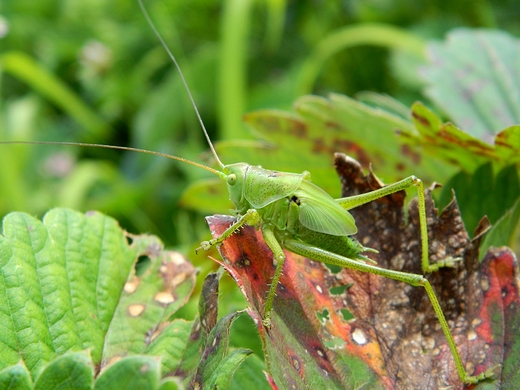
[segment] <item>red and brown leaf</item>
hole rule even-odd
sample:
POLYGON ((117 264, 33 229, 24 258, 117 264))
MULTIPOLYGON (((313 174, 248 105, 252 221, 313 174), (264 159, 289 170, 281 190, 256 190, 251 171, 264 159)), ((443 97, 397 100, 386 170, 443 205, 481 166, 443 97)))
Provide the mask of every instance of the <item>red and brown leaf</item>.
MULTIPOLYGON (((221 263, 237 282, 250 304, 249 313, 256 322, 263 342, 269 374, 279 388, 344 388, 433 389, 444 387, 463 388, 445 338, 429 301, 423 289, 373 275, 345 269, 334 272, 322 264, 288 252, 273 308, 271 330, 262 326, 263 305, 274 269, 271 252, 263 241, 260 231, 247 226, 225 241, 219 250, 225 260, 221 263), (339 286, 348 286, 338 293, 339 286)), ((478 373, 501 363, 494 386, 514 383, 519 377, 518 341, 514 337, 520 327, 518 266, 514 254, 506 248, 489 251, 482 263, 478 263, 478 248, 481 236, 487 228, 485 219, 471 241, 465 230, 455 200, 437 217, 429 190, 426 190, 431 262, 450 256, 464 258, 454 269, 444 269, 427 276, 436 292, 468 371, 478 373)), ((421 274, 419 227, 416 200, 411 202, 406 223, 403 207, 406 193, 400 192, 352 210, 359 230, 356 237, 363 245, 377 249, 379 253, 372 256, 381 267, 421 274)), ((365 176, 357 162, 342 155, 336 155, 336 168, 341 178, 344 197, 380 188, 381 184, 372 172, 365 176)), ((217 236, 233 222, 233 218, 224 216, 208 217, 213 236, 217 236)))

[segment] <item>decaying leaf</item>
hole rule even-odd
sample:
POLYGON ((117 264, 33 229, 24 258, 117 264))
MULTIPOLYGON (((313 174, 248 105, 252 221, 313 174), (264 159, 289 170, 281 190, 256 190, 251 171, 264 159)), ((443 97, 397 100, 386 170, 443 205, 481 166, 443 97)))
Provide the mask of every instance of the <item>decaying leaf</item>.
MULTIPOLYGON (((256 322, 263 341, 268 369, 273 382, 280 388, 373 388, 410 389, 464 388, 457 374, 451 353, 429 301, 423 289, 377 276, 344 269, 334 272, 322 264, 288 253, 274 305, 271 330, 262 326, 263 305, 274 268, 270 251, 257 230, 247 226, 225 241, 220 249, 224 266, 237 282, 250 304, 249 313, 256 322)), ((514 254, 506 248, 490 250, 481 264, 478 260, 478 245, 488 225, 484 218, 472 241, 468 238, 455 199, 437 216, 430 194, 434 186, 426 191, 431 261, 438 261, 447 256, 459 256, 464 259, 453 269, 444 269, 427 276, 436 292, 468 371, 478 373, 499 364, 496 380, 485 384, 496 386, 511 384, 518 379, 519 364, 514 351, 518 348, 514 336, 520 327, 518 266, 514 254)), ((403 208, 405 196, 403 191, 352 210, 360 232, 355 236, 363 245, 377 249, 379 253, 370 256, 382 267, 421 274, 419 225, 416 200, 411 202, 406 219, 403 208)), ((343 195, 348 196, 380 188, 381 184, 372 172, 365 176, 357 162, 342 155, 336 155, 336 167, 343 185, 343 195)), ((234 221, 231 217, 216 216, 208 218, 213 235, 217 236, 234 221)))

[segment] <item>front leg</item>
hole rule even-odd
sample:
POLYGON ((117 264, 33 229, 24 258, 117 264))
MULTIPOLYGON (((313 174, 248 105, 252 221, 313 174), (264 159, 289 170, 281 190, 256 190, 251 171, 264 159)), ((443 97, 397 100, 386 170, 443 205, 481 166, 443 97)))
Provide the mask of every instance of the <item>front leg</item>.
POLYGON ((242 226, 247 225, 253 226, 258 224, 260 221, 260 216, 257 210, 253 209, 249 209, 244 215, 240 216, 240 218, 223 232, 221 235, 208 241, 201 242, 200 246, 196 249, 196 253, 202 249, 206 251, 210 249, 212 246, 221 244, 225 240, 241 228, 242 226))
POLYGON ((274 298, 275 298, 276 290, 282 274, 283 265, 286 258, 285 254, 281 246, 273 232, 272 228, 268 226, 262 226, 262 234, 266 243, 273 253, 273 261, 276 267, 273 277, 269 286, 269 291, 264 306, 264 314, 263 325, 267 328, 271 328, 271 314, 274 298))

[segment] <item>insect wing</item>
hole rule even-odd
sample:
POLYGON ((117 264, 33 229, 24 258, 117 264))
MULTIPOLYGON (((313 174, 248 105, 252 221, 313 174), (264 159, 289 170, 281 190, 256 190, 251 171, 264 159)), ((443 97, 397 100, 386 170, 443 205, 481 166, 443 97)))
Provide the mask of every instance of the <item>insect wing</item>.
POLYGON ((254 208, 262 208, 275 201, 292 195, 301 184, 304 178, 304 174, 297 174, 273 171, 254 166, 249 166, 245 174, 244 189, 244 196, 254 208))
POLYGON ((353 216, 343 208, 327 193, 319 187, 308 181, 303 181, 301 186, 294 194, 299 200, 300 205, 299 210, 299 220, 302 225, 311 230, 322 233, 338 236, 345 236, 357 233, 357 229, 353 216))

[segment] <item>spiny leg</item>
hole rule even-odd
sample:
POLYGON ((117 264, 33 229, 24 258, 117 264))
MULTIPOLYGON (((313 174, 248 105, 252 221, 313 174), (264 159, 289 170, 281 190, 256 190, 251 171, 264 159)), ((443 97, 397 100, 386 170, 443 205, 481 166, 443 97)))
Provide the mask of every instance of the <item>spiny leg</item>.
POLYGON ((260 216, 258 212, 254 209, 250 209, 229 227, 219 236, 208 241, 203 241, 200 245, 196 250, 197 253, 200 249, 209 250, 212 246, 220 244, 227 238, 229 237, 237 231, 244 225, 256 225, 260 220, 260 216))
POLYGON ((463 364, 456 346, 456 344, 438 300, 430 283, 421 275, 385 269, 362 263, 316 247, 311 246, 302 242, 294 240, 286 240, 283 245, 292 252, 304 256, 313 260, 346 268, 378 275, 419 287, 424 287, 444 334, 455 362, 460 379, 465 383, 472 384, 494 376, 493 371, 494 367, 476 376, 468 375, 463 364))
MULTIPOLYGON (((275 295, 277 286, 281 277, 283 265, 285 260, 285 255, 272 230, 272 228, 266 225, 267 226, 262 226, 262 234, 266 243, 273 253, 274 259, 276 266, 275 272, 271 281, 268 294, 264 306, 264 316, 263 325, 269 328, 271 325, 271 314, 273 302, 275 295)), ((259 213, 254 209, 250 209, 234 223, 229 227, 219 236, 209 241, 203 241, 197 251, 201 249, 208 250, 213 246, 221 243, 227 238, 233 234, 243 226, 246 225, 256 225, 260 220, 259 213)))
POLYGON ((271 313, 273 302, 278 284, 281 276, 284 262, 286 257, 284 252, 274 234, 271 228, 267 226, 262 226, 262 234, 265 241, 273 253, 273 255, 276 266, 275 272, 270 283, 269 290, 264 307, 264 318, 263 323, 268 329, 271 325, 271 313))
POLYGON ((402 180, 373 191, 366 193, 349 197, 335 199, 341 206, 348 210, 373 201, 411 187, 415 187, 417 191, 421 241, 421 260, 423 272, 430 273, 438 270, 443 267, 451 267, 455 266, 456 262, 462 259, 449 257, 430 265, 429 258, 428 233, 426 214, 425 198, 424 193, 424 187, 422 181, 415 176, 411 176, 402 180))

